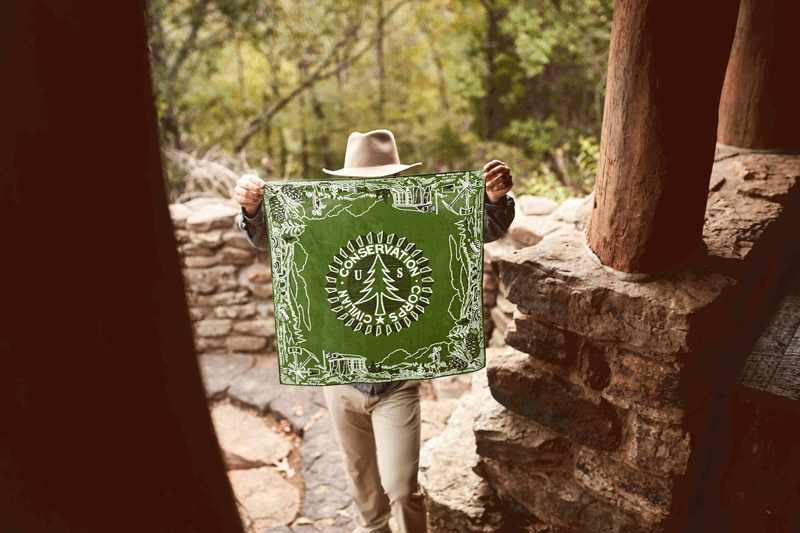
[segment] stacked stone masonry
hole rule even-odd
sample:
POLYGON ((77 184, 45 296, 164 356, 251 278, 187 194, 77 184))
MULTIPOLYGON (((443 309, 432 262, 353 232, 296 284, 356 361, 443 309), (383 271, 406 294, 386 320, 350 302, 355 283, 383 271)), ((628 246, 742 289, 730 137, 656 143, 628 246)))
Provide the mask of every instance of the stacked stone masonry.
POLYGON ((184 203, 171 205, 170 210, 182 260, 187 299, 195 333, 195 342, 198 353, 240 353, 265 354, 274 348, 274 323, 269 252, 254 248, 246 239, 238 228, 239 206, 232 200, 199 198, 184 203))
MULTIPOLYGON (((711 418, 716 417, 714 398, 727 394, 747 355, 746 341, 740 348, 739 337, 760 316, 797 248, 800 163, 798 156, 743 154, 718 150, 710 185, 702 243, 696 254, 671 270, 645 280, 631 281, 596 262, 587 251, 584 231, 591 213, 593 197, 573 201, 549 211, 524 213, 526 206, 543 205, 542 199, 524 197, 508 237, 486 246, 487 274, 500 287, 491 316, 492 330, 487 368, 489 390, 475 416, 477 471, 500 493, 510 496, 540 522, 543 532, 651 532, 692 530, 688 500, 699 493, 691 483, 715 485, 709 462, 715 453, 711 418)), ((700 509, 711 506, 716 496, 696 500, 700 509)))
MULTIPOLYGON (((711 396, 729 389, 744 358, 728 340, 758 314, 796 247, 800 164, 795 156, 720 153, 712 174, 701 250, 684 264, 646 282, 626 281, 592 260, 586 249, 584 234, 594 198, 569 200, 560 206, 546 199, 520 196, 517 217, 507 237, 485 246, 484 299, 488 383, 470 399, 476 452, 463 466, 484 478, 480 500, 492 501, 487 517, 494 516, 498 505, 517 505, 542 532, 651 532, 672 530, 685 519, 692 469, 702 470, 703 445, 712 413, 702 411, 711 396)), ((170 207, 184 265, 187 294, 199 353, 265 353, 274 349, 269 254, 252 247, 238 230, 238 206, 226 200, 198 199, 170 207)), ((447 522, 446 498, 437 498, 435 478, 425 487, 441 524, 447 522)), ((480 531, 502 531, 483 519, 480 531)))
POLYGON ((484 311, 485 329, 488 346, 505 346, 504 334, 512 321, 516 306, 505 297, 505 288, 499 277, 499 266, 501 258, 505 255, 519 249, 537 244, 548 234, 561 232, 573 227, 585 208, 583 199, 571 199, 560 205, 551 199, 528 195, 517 198, 515 219, 504 238, 484 246, 484 311))

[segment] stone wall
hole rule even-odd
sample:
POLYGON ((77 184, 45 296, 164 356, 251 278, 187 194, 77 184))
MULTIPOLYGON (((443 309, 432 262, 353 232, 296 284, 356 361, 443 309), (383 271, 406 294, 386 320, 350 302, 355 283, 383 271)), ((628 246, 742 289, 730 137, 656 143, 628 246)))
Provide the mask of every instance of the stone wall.
POLYGON ((180 204, 172 204, 170 208, 182 262, 187 297, 195 334, 195 342, 198 353, 238 353, 265 354, 274 350, 274 325, 271 277, 268 252, 256 249, 249 243, 238 228, 239 208, 235 202, 222 199, 199 198, 180 204))
MULTIPOLYGON (((717 483, 729 449, 730 389, 769 314, 769 302, 787 265, 797 249, 800 160, 794 156, 718 153, 710 186, 702 249, 684 264, 652 278, 635 280, 597 264, 586 249, 583 231, 590 215, 591 197, 570 207, 570 217, 554 221, 553 213, 519 218, 509 237, 493 246, 507 248, 488 261, 496 266, 502 295, 491 318, 499 330, 512 312, 502 338, 509 346, 492 348, 487 359, 490 396, 478 408, 474 421, 479 473, 501 494, 510 496, 538 520, 542 531, 577 532, 689 531, 710 516, 719 519, 717 483), (523 228, 531 235, 531 245, 517 250, 523 228)), ((502 345, 496 332, 491 344, 502 345)))
MULTIPOLYGON (((490 502, 491 513, 473 509, 467 514, 487 517, 473 531, 494 532, 490 517, 510 506, 528 514, 528 524, 544 532, 635 532, 680 531, 720 499, 715 489, 725 462, 731 386, 765 324, 770 298, 797 247, 800 164, 797 157, 719 153, 712 174, 701 251, 684 264, 651 279, 631 280, 596 263, 586 249, 583 232, 591 212, 592 196, 557 206, 538 197, 519 197, 517 217, 507 237, 485 246, 484 301, 488 342, 486 390, 463 411, 472 415, 476 452, 461 466, 482 476, 480 501, 490 502)), ((267 353, 275 349, 268 253, 253 249, 237 229, 238 206, 228 201, 200 199, 171 207, 180 248, 198 349, 200 353, 267 353)), ((446 499, 429 492, 435 523, 448 523, 446 499)), ((423 478, 433 492, 438 483, 432 470, 423 478)), ((436 453, 425 447, 421 463, 435 464, 424 456, 436 453)))
POLYGON ((523 248, 537 244, 547 235, 565 231, 577 224, 586 203, 586 199, 569 199, 562 206, 550 199, 529 195, 523 195, 516 199, 516 210, 515 219, 511 226, 507 235, 500 239, 484 246, 484 318, 488 346, 494 347, 507 345, 504 339, 506 329, 512 320, 516 306, 505 297, 505 287, 499 276, 499 264, 504 255, 523 248))

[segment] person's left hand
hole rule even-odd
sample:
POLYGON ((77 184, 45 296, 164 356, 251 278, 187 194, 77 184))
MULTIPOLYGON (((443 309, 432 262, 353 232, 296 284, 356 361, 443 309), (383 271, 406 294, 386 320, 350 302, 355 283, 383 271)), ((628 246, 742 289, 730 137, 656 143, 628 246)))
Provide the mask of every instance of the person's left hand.
POLYGON ((513 180, 510 168, 502 162, 498 160, 493 160, 484 166, 484 177, 486 181, 486 192, 490 202, 494 204, 499 202, 511 189, 513 185, 513 180))

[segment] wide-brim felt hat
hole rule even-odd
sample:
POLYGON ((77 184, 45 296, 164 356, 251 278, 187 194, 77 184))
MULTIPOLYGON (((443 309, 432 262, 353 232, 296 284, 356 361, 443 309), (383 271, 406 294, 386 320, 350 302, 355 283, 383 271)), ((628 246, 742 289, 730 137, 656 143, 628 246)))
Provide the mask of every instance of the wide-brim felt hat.
POLYGON ((344 166, 341 170, 333 170, 323 169, 323 172, 331 175, 349 177, 382 177, 391 175, 422 164, 416 163, 408 165, 400 163, 395 139, 392 133, 387 130, 376 130, 364 134, 355 132, 349 136, 345 157, 344 166))

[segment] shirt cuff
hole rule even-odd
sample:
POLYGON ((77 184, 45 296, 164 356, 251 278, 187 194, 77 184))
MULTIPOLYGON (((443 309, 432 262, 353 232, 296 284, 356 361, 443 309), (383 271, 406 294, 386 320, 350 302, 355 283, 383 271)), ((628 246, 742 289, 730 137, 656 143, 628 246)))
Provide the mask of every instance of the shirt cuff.
POLYGON ((507 194, 502 197, 496 204, 491 202, 487 194, 485 192, 484 205, 490 208, 501 209, 505 209, 508 205, 511 197, 507 194))
POLYGON ((251 222, 255 221, 263 217, 263 209, 261 201, 258 205, 256 212, 252 217, 248 216, 246 210, 241 206, 241 215, 244 220, 251 222))

